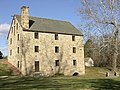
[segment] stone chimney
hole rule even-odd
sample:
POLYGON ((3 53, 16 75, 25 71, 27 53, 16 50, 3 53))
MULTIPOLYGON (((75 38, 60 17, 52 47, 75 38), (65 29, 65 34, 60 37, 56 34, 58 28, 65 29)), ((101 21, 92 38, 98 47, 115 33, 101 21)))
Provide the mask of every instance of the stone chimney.
POLYGON ((25 6, 22 6, 21 9, 21 24, 23 28, 28 29, 29 29, 29 7, 25 6))

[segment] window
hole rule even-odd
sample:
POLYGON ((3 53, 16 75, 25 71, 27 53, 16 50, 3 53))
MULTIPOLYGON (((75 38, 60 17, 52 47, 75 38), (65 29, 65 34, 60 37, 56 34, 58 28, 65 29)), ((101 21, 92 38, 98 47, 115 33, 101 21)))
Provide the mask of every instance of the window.
POLYGON ((13 33, 13 26, 11 29, 11 33, 13 33))
POLYGON ((15 34, 15 25, 14 27, 14 36, 15 34))
POLYGON ((39 46, 35 46, 35 52, 39 52, 39 46))
POLYGON ((55 40, 58 40, 58 34, 55 34, 55 40))
POLYGON ((55 60, 55 66, 59 66, 59 60, 55 60))
POLYGON ((17 51, 19 54, 19 48, 18 46, 17 51))
POLYGON ((73 47, 73 53, 76 53, 76 47, 73 47))
POLYGON ((59 53, 59 47, 57 45, 55 48, 55 53, 59 53))
POLYGON ((17 66, 19 69, 20 64, 18 60, 17 66))
POLYGON ((38 32, 35 32, 34 34, 34 38, 37 39, 39 38, 39 36, 38 32))
POLYGON ((18 39, 19 42, 19 33, 17 37, 18 39))
POLYGON ((73 60, 73 65, 76 66, 77 62, 76 64, 76 60, 73 60))
POLYGON ((14 26, 16 22, 14 18, 14 26))
POLYGON ((10 38, 10 44, 12 44, 12 38, 10 38))
POLYGON ((39 72, 39 61, 35 61, 35 72, 39 72))
POLYGON ((16 25, 16 30, 18 30, 18 22, 16 25))
POLYGON ((10 55, 12 55, 12 50, 10 50, 10 55))
POLYGON ((75 41, 75 36, 72 36, 72 41, 75 41))

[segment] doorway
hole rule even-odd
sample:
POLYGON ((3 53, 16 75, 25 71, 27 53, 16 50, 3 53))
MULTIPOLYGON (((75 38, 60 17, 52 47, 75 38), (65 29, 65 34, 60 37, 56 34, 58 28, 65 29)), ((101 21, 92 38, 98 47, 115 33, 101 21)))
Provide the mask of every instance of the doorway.
POLYGON ((35 72, 39 72, 39 61, 35 61, 35 72))

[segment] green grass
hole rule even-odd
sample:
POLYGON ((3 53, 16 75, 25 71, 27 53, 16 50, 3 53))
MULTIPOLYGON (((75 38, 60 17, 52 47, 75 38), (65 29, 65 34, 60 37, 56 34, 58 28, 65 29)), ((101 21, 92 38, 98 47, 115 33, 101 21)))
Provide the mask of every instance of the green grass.
POLYGON ((0 76, 6 76, 11 75, 11 70, 6 66, 8 65, 4 65, 2 62, 4 61, 0 59, 0 76))
POLYGON ((5 78, 1 78, 0 81, 0 90, 79 90, 83 89, 82 90, 86 89, 99 90, 107 90, 105 89, 114 90, 119 90, 120 86, 120 77, 116 78, 106 78, 105 76, 105 72, 108 71, 106 68, 99 68, 94 67, 90 68, 86 68, 86 75, 82 76, 67 77, 63 76, 57 77, 59 76, 53 77, 42 77, 38 78, 28 77, 18 77, 10 76, 5 78))
POLYGON ((7 78, 1 79, 0 82, 0 90, 44 90, 42 89, 47 90, 71 90, 88 89, 102 90, 106 89, 115 90, 119 90, 120 86, 120 78, 112 79, 86 79, 79 77, 55 77, 43 78, 39 78, 23 77, 17 77, 11 78, 13 77, 9 77, 7 78))

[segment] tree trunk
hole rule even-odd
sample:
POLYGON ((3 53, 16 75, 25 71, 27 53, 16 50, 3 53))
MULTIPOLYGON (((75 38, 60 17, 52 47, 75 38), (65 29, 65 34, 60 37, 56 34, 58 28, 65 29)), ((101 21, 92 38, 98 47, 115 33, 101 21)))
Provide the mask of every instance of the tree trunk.
POLYGON ((118 52, 118 33, 119 31, 117 27, 115 27, 114 40, 114 45, 115 49, 113 59, 113 71, 116 72, 117 68, 117 64, 118 52))
POLYGON ((24 54, 24 64, 25 76, 29 75, 27 73, 27 65, 26 60, 26 56, 24 54))

